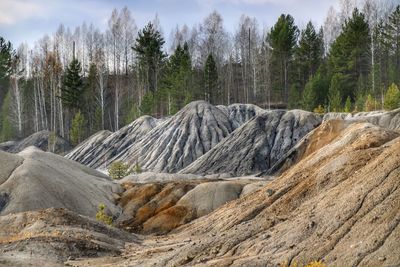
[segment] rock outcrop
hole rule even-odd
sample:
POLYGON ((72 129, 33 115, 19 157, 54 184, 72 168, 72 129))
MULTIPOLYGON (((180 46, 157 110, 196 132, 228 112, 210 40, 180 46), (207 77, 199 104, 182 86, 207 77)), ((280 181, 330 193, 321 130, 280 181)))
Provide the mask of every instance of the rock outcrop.
POLYGON ((115 205, 113 195, 120 192, 122 188, 108 177, 101 173, 85 166, 52 153, 42 151, 34 147, 29 147, 18 154, 11 154, 4 152, 0 152, 0 215, 4 215, 13 213, 38 210, 48 208, 66 208, 79 214, 95 217, 99 204, 105 204, 109 212, 116 216, 120 213, 120 208, 115 205))
POLYGON ((0 150, 2 150, 11 153, 16 153, 20 152, 26 148, 30 146, 34 146, 44 151, 51 151, 58 154, 63 154, 71 149, 69 142, 59 136, 52 136, 50 132, 44 130, 33 134, 19 141, 11 141, 3 143, 0 143, 0 150), (49 148, 49 139, 51 145, 49 148))
MULTIPOLYGON (((172 230, 193 220, 208 214, 219 207, 230 201, 240 197, 245 186, 255 183, 267 183, 248 179, 238 179, 229 181, 196 179, 192 181, 189 176, 185 178, 181 176, 174 181, 166 182, 154 182, 141 184, 133 183, 126 181, 122 183, 126 190, 121 196, 119 200, 119 204, 122 208, 122 213, 116 221, 116 225, 131 232, 146 234, 165 234, 172 230)), ((247 188, 245 194, 248 194, 260 187, 256 187, 252 188, 247 188)))
POLYGON ((118 160, 128 153, 128 151, 132 145, 140 139, 151 130, 158 125, 159 121, 153 117, 147 116, 142 116, 133 122, 117 131, 117 132, 112 133, 108 131, 101 131, 95 134, 76 147, 76 148, 66 155, 67 158, 74 160, 93 168, 99 168, 103 169, 108 167, 112 162, 118 160))
POLYGON ((245 175, 267 170, 276 162, 304 136, 320 124, 322 119, 320 116, 313 113, 299 110, 287 111, 279 110, 265 112, 249 121, 236 130, 212 149, 180 172, 183 173, 207 174, 216 173, 230 173, 233 175, 245 175))

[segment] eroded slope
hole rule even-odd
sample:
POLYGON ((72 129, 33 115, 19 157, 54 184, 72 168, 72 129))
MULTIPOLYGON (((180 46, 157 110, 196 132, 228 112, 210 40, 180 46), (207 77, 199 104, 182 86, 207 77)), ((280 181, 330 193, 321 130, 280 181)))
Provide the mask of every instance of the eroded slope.
MULTIPOLYGON (((123 258, 113 262, 113 266, 192 266, 275 266, 285 262, 307 263, 311 261, 321 259, 330 266, 396 266, 400 264, 400 141, 399 134, 367 123, 352 123, 344 127, 337 136, 328 143, 316 146, 315 150, 282 175, 262 189, 237 200, 232 201, 199 220, 194 221, 178 229, 174 233, 162 238, 149 238, 141 245, 132 245, 126 249, 123 258)), ((109 259, 104 258, 88 261, 72 262, 75 267, 88 263, 98 266, 109 266, 109 259)))

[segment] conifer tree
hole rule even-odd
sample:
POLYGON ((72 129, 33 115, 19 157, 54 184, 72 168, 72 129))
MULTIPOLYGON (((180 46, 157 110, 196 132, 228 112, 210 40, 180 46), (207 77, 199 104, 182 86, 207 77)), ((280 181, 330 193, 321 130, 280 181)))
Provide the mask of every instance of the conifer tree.
POLYGON ((341 110, 342 100, 341 91, 340 93, 341 83, 342 79, 341 74, 335 74, 332 79, 331 82, 331 84, 329 90, 329 100, 330 110, 336 112, 340 112, 341 110))
MULTIPOLYGON (((9 77, 11 73, 12 69, 12 65, 14 54, 15 54, 11 43, 0 36, 0 109, 2 106, 4 101, 5 101, 9 86, 9 77)), ((8 115, 9 111, 7 109, 7 113, 3 114, 4 118, 0 119, 0 132, 3 126, 6 123, 5 119, 9 120, 8 115)), ((9 128, 9 125, 4 126, 9 128)), ((8 132, 8 129, 3 131, 8 132)))
POLYGON ((271 66, 274 79, 273 82, 275 89, 282 90, 283 88, 283 99, 287 104, 288 100, 288 91, 290 87, 289 74, 289 68, 291 64, 296 44, 299 33, 298 27, 294 24, 294 18, 290 15, 282 14, 279 18, 275 25, 271 29, 268 38, 270 41, 272 49, 272 60, 271 66))
POLYGON ((390 71, 391 77, 391 82, 398 84, 400 84, 400 74, 399 76, 400 70, 400 5, 398 5, 394 11, 390 16, 386 28, 386 32, 385 37, 387 38, 387 42, 389 50, 391 62, 392 67, 390 71))
POLYGON ((396 84, 393 83, 388 89, 385 96, 384 101, 384 108, 387 110, 392 110, 400 107, 400 91, 396 84))
POLYGON ((188 45, 185 41, 183 48, 179 43, 175 50, 174 54, 170 56, 166 65, 164 77, 161 86, 164 92, 163 97, 167 102, 169 115, 175 114, 178 111, 192 99, 192 91, 191 93, 192 85, 191 80, 192 76, 192 72, 191 59, 188 45))
POLYGON ((209 54, 206 61, 204 69, 204 82, 205 84, 204 99, 214 104, 216 104, 217 98, 219 94, 218 81, 218 75, 216 63, 212 54, 209 54))
POLYGON ((147 91, 151 91, 153 94, 157 89, 158 85, 158 81, 161 64, 163 60, 166 56, 162 49, 165 42, 159 31, 155 27, 150 21, 138 34, 135 45, 132 48, 135 52, 140 65, 145 74, 147 78, 147 91))
POLYGON ((318 34, 310 20, 305 28, 301 33, 298 47, 295 54, 296 60, 296 64, 299 69, 299 81, 302 87, 304 86, 308 79, 316 73, 323 60, 324 49, 323 34, 322 28, 318 34))
POLYGON ((370 37, 369 26, 363 14, 358 11, 358 8, 353 10, 352 17, 346 20, 341 33, 334 42, 329 53, 329 68, 331 75, 340 74, 340 76, 336 76, 336 80, 340 77, 341 81, 334 81, 341 84, 341 91, 342 97, 347 98, 348 95, 355 100, 357 85, 360 84, 359 79, 360 77, 362 80, 362 84, 366 84, 366 80, 368 76, 370 67, 370 37))
POLYGON ((62 100, 64 105, 72 109, 80 109, 82 102, 82 97, 84 89, 82 76, 81 75, 81 71, 82 71, 80 62, 74 58, 69 65, 66 70, 63 82, 62 91, 60 96, 62 100))

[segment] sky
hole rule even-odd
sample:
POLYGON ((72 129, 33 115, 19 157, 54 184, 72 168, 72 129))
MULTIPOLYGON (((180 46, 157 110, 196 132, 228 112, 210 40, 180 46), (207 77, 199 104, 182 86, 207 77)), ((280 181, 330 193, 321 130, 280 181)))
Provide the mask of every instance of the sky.
POLYGON ((39 39, 45 35, 54 33, 61 22, 72 29, 84 22, 93 24, 102 30, 107 29, 107 21, 113 8, 122 9, 125 5, 130 9, 138 27, 141 28, 158 15, 165 38, 168 40, 171 31, 177 24, 181 26, 185 24, 191 27, 196 24, 201 23, 205 17, 216 9, 223 16, 225 29, 234 34, 241 15, 244 14, 257 19, 261 28, 264 26, 271 27, 282 13, 291 14, 300 28, 304 27, 309 20, 319 26, 323 24, 325 17, 330 6, 338 7, 338 0, 113 0, 0 0, 0 36, 12 42, 15 48, 22 42, 26 42, 31 46, 39 39))

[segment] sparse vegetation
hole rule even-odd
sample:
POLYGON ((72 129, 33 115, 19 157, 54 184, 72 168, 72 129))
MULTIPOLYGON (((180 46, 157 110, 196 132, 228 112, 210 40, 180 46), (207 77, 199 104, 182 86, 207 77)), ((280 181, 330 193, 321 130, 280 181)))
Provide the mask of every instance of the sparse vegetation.
POLYGON ((138 174, 142 173, 142 170, 139 163, 137 162, 139 161, 136 161, 135 168, 135 170, 134 170, 136 174, 138 174))
POLYGON ((113 220, 111 216, 108 216, 105 212, 106 206, 102 203, 100 204, 99 205, 98 210, 96 216, 96 220, 97 220, 104 223, 108 225, 112 225, 113 220))
POLYGON ((114 161, 110 166, 108 170, 110 178, 117 179, 117 180, 121 179, 126 176, 130 174, 129 169, 129 165, 121 161, 114 161))
POLYGON ((54 132, 50 132, 49 136, 48 137, 48 150, 49 152, 53 152, 54 154, 55 150, 55 147, 57 139, 57 137, 55 133, 54 132))
POLYGON ((313 261, 305 265, 299 264, 297 262, 293 262, 290 264, 286 262, 281 263, 280 266, 281 267, 328 267, 321 261, 313 261))

